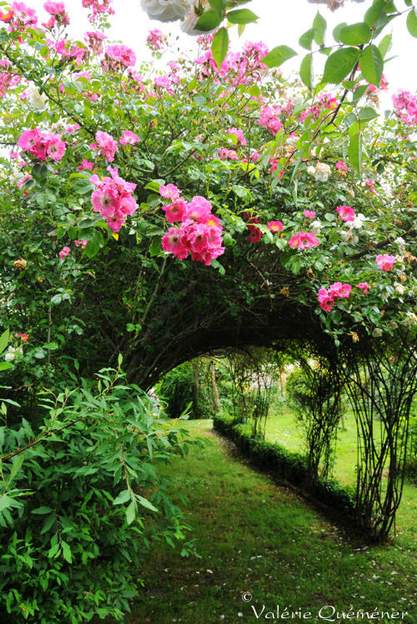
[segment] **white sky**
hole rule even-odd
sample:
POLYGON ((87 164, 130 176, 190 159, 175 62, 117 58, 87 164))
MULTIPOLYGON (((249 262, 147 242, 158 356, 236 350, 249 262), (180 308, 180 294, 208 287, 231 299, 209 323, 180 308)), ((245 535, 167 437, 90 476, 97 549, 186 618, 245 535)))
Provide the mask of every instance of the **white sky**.
MULTIPOLYGON (((332 13, 326 5, 312 4, 304 0, 253 0, 248 5, 260 18, 257 24, 248 25, 241 39, 255 41, 263 40, 270 48, 284 43, 298 50, 298 37, 309 28, 318 9, 328 22, 328 29, 330 34, 336 24, 341 22, 354 23, 360 21, 371 0, 359 3, 346 0, 345 6, 332 13)), ((149 30, 156 27, 166 33, 170 33, 178 37, 178 44, 185 49, 193 45, 193 38, 182 33, 178 23, 161 23, 150 20, 140 6, 140 0, 114 0, 113 5, 117 14, 112 19, 113 25, 109 35, 113 38, 121 40, 135 50, 139 61, 142 58, 149 59, 149 53, 145 45, 146 36, 149 30)), ((417 90, 417 71, 414 63, 417 58, 417 39, 411 37, 406 29, 404 15, 392 22, 393 37, 393 47, 390 55, 396 57, 387 64, 385 74, 390 86, 389 91, 394 92, 400 88, 404 88, 413 91, 417 90)), ((66 0, 66 5, 71 17, 71 35, 81 38, 84 32, 91 29, 86 18, 86 10, 81 7, 81 0, 66 0)), ((26 3, 36 9, 42 18, 46 15, 43 9, 44 0, 26 0, 26 3)), ((297 69, 300 59, 293 59, 283 66, 283 71, 297 69)), ((233 38, 234 45, 239 45, 235 26, 233 38)))

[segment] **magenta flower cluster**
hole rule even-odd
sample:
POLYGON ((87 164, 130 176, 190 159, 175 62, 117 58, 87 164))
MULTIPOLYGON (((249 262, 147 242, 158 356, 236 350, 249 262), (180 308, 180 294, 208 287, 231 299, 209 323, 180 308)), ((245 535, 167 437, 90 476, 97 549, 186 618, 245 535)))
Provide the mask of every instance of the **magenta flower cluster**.
POLYGON ((66 145, 60 136, 47 131, 43 131, 37 128, 29 130, 25 130, 18 139, 18 146, 25 152, 37 160, 44 161, 49 158, 55 161, 60 161, 64 156, 66 149, 66 145))
POLYGON ((179 223, 179 226, 169 228, 162 238, 162 247, 165 252, 172 254, 180 260, 184 260, 190 255, 193 260, 210 266, 213 261, 224 253, 224 248, 222 244, 222 233, 223 227, 220 220, 212 212, 212 204, 202 196, 195 196, 188 202, 181 198, 179 189, 173 184, 160 186, 160 193, 163 198, 172 202, 163 206, 167 222, 172 223, 179 223))
POLYGON ((126 221, 127 217, 133 215, 136 211, 138 207, 133 195, 136 185, 126 181, 119 176, 117 169, 109 167, 110 177, 106 176, 101 180, 97 175, 93 175, 90 180, 97 188, 92 194, 91 200, 94 211, 99 213, 106 221, 110 229, 114 232, 119 232, 126 221))

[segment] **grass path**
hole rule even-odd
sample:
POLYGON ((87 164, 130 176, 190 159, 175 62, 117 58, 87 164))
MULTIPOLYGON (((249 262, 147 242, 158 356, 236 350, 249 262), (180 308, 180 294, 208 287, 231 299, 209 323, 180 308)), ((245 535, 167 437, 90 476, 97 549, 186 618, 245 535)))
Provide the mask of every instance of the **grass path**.
POLYGON ((206 440, 203 448, 194 448, 185 459, 178 459, 169 469, 173 473, 172 488, 176 497, 188 496, 187 521, 192 526, 200 557, 181 558, 170 547, 160 546, 149 553, 144 564, 145 589, 142 597, 134 607, 129 624, 213 624, 218 623, 239 624, 247 622, 274 621, 271 616, 265 620, 267 611, 276 611, 276 605, 313 613, 310 619, 295 618, 280 621, 305 622, 379 621, 388 622, 392 620, 336 619, 324 620, 319 617, 318 609, 329 604, 347 612, 352 606, 354 610, 407 611, 411 614, 401 621, 417 623, 417 551, 412 544, 404 541, 385 547, 367 548, 351 541, 289 490, 277 486, 234 456, 220 439, 211 433, 211 421, 195 421, 187 424, 191 435, 206 440), (260 612, 263 603, 267 606, 262 616, 256 617, 252 605, 260 612), (248 602, 241 600, 244 592, 250 592, 252 600, 248 602))

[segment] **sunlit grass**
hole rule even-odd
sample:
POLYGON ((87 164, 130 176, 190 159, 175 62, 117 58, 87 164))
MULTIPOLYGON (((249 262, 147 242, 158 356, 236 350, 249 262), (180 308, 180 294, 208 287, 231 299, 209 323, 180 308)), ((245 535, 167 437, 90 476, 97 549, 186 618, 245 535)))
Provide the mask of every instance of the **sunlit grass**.
MULTIPOLYGON (((289 606, 312 610, 314 615, 323 604, 334 604, 340 609, 390 609, 407 610, 412 614, 405 622, 417 622, 417 547, 411 531, 402 529, 402 534, 395 544, 370 548, 352 541, 289 490, 276 485, 267 477, 255 471, 240 458, 231 454, 228 445, 210 433, 210 421, 193 421, 186 425, 193 437, 202 437, 205 441, 204 449, 195 447, 184 459, 178 459, 168 469, 172 477, 172 492, 179 501, 183 495, 188 497, 187 520, 193 528, 200 558, 180 559, 177 552, 166 546, 155 547, 147 556, 144 563, 145 591, 135 607, 129 624, 166 624, 174 622, 185 624, 239 623, 257 621, 250 605, 289 606), (242 593, 250 590, 253 597, 252 603, 244 603, 242 593)), ((320 620, 316 614, 310 621, 318 624, 320 620)))

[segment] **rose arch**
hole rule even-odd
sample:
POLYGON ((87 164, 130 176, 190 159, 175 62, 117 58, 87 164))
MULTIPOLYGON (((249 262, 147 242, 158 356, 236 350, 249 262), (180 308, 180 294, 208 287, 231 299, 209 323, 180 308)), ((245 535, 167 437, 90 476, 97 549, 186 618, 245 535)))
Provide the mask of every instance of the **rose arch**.
MULTIPOLYGON (((397 14, 376 0, 360 25, 340 25, 334 46, 326 47, 326 22, 319 14, 299 44, 307 51, 302 61, 300 78, 286 78, 275 68, 296 53, 284 45, 269 51, 262 42, 246 43, 241 50, 229 50, 224 28, 198 39, 199 51, 160 61, 168 46, 167 36, 155 29, 147 39, 156 64, 140 63, 134 51, 121 43, 109 43, 103 31, 110 4, 84 1, 95 29, 80 43, 65 35, 69 17, 60 3, 46 2, 47 22, 39 24, 35 11, 17 2, 1 14, 0 45, 3 149, 1 168, 4 204, 1 233, 5 273, 1 283, 2 297, 7 303, 8 324, 22 336, 29 330, 33 338, 27 348, 22 387, 30 394, 63 366, 59 353, 74 359, 83 374, 114 363, 121 352, 130 379, 147 388, 180 363, 209 351, 263 345, 283 350, 297 340, 338 367, 355 404, 362 435, 369 440, 373 415, 379 414, 385 443, 373 452, 359 483, 358 503, 365 523, 385 537, 392 524, 402 483, 404 451, 397 448, 407 424, 415 389, 416 270, 415 205, 417 99, 405 90, 394 95, 394 108, 381 121, 377 104, 388 83, 381 72, 392 41, 380 32, 397 14), (323 76, 315 80, 312 68, 314 51, 326 56, 323 76), (384 466, 389 465, 388 495, 381 486, 384 466)), ((241 25, 254 19, 250 13, 228 12, 230 3, 214 3, 222 9, 202 13, 198 25, 205 31, 218 27, 225 18, 241 25)), ((411 32, 415 32, 412 6, 408 11, 411 32)))

